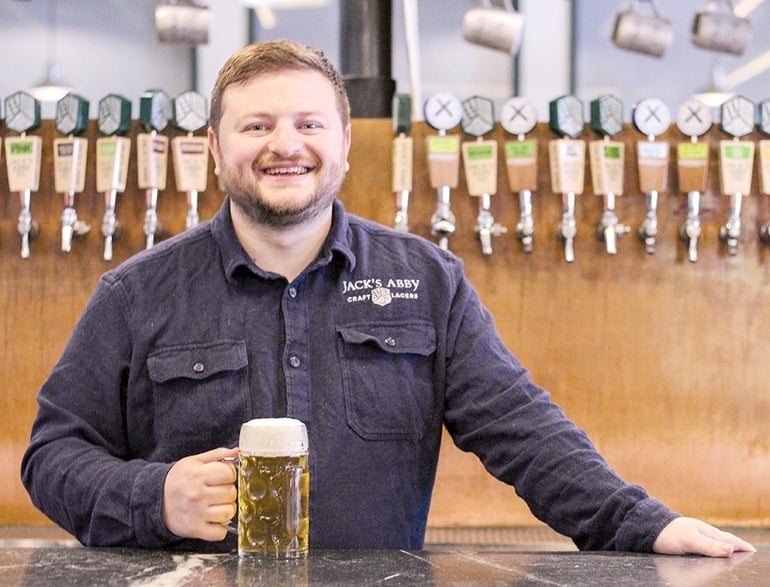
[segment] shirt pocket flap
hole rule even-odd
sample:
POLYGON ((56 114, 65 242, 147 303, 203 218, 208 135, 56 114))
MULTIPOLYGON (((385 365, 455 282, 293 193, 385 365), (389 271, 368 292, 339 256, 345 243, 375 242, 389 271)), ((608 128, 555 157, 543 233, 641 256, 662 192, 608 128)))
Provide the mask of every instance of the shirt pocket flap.
POLYGON ((245 341, 217 341, 215 342, 165 347, 152 352, 148 357, 147 364, 150 378, 157 383, 163 383, 177 378, 198 379, 204 379, 218 373, 237 370, 246 366, 248 362, 245 341))
POLYGON ((396 354, 413 354, 423 356, 429 356, 436 351, 436 331, 430 323, 412 323, 395 323, 355 325, 351 326, 340 327, 338 331, 344 342, 351 344, 371 344, 386 352, 396 354))

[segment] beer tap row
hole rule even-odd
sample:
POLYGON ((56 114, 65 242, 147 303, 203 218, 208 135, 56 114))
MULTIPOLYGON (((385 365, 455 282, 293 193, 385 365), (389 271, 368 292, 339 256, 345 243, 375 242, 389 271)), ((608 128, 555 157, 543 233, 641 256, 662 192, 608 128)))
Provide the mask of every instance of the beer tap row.
MULTIPOLYGON (((198 194, 206 189, 208 169, 208 139, 193 134, 208 125, 207 99, 194 91, 183 92, 172 100, 163 90, 148 90, 139 98, 139 123, 142 130, 136 137, 136 161, 138 186, 145 193, 146 207, 143 225, 146 249, 152 247, 161 228, 157 213, 158 195, 166 187, 169 149, 172 153, 177 189, 186 192, 188 211, 186 221, 187 228, 198 223, 198 194), (170 122, 187 134, 170 139, 162 132, 170 122)), ((40 102, 26 92, 16 92, 4 100, 6 129, 19 134, 4 136, 5 156, 9 190, 19 195, 20 209, 17 226, 21 239, 21 258, 28 259, 31 255, 31 242, 41 230, 32 213, 32 194, 39 190, 43 145, 43 138, 33 133, 41 125, 40 102)), ((67 254, 72 250, 73 240, 88 233, 92 227, 77 215, 76 196, 84 191, 88 153, 88 139, 82 136, 88 128, 89 102, 77 94, 69 93, 57 102, 54 125, 59 135, 52 141, 55 191, 63 195, 63 208, 61 216, 61 250, 67 254)), ((104 239, 103 259, 112 261, 114 242, 120 235, 122 227, 117 218, 118 195, 126 189, 129 161, 132 145, 128 135, 131 128, 131 102, 123 96, 110 94, 99 100, 97 124, 100 135, 96 142, 95 163, 96 191, 104 195, 104 212, 100 229, 104 239)))
MULTIPOLYGON (((532 103, 524 97, 512 97, 501 105, 499 121, 495 118, 493 101, 476 95, 462 101, 449 92, 437 92, 424 103, 425 120, 437 133, 426 136, 426 149, 431 188, 437 191, 437 204, 431 220, 431 232, 441 248, 447 248, 457 226, 451 207, 451 191, 458 187, 461 160, 469 194, 478 200, 478 215, 474 229, 484 255, 491 255, 493 238, 506 234, 507 228, 494 220, 491 209, 492 196, 497 193, 498 141, 485 139, 499 123, 508 135, 502 146, 509 191, 518 196, 520 216, 514 232, 525 253, 533 252, 535 227, 532 198, 538 187, 538 140, 529 134, 538 125, 538 115, 532 103), (460 125, 462 133, 448 132, 460 125)), ((585 170, 590 167, 592 192, 603 199, 603 211, 595 233, 609 255, 617 254, 617 240, 633 230, 619 219, 616 210, 617 198, 623 196, 626 142, 616 138, 625 128, 622 102, 615 96, 603 95, 590 102, 590 128, 597 137, 587 140, 581 139, 586 127, 583 101, 572 95, 564 95, 549 102, 548 128, 556 136, 548 141, 547 150, 551 191, 561 197, 562 215, 554 231, 563 244, 565 261, 574 262, 577 227, 575 212, 577 199, 585 190, 585 170)), ((714 125, 712 109, 693 97, 680 105, 674 117, 665 102, 653 96, 635 104, 631 113, 631 124, 642 135, 635 144, 640 193, 644 195, 646 216, 635 232, 649 254, 655 254, 658 231, 657 207, 660 195, 667 192, 671 144, 661 138, 673 121, 682 137, 675 146, 678 188, 687 198, 687 217, 678 234, 692 263, 698 260, 698 240, 701 234, 700 199, 707 186, 711 143, 701 139, 714 125)), ((770 98, 757 105, 742 96, 734 96, 721 105, 719 127, 727 137, 717 143, 720 192, 730 201, 728 216, 718 233, 729 255, 737 255, 741 228, 742 199, 751 193, 756 151, 763 195, 770 195, 770 140, 745 140, 756 128, 770 137, 770 98)), ((397 200, 396 230, 408 231, 408 197, 411 190, 412 148, 409 132, 410 96, 399 94, 394 102, 393 187, 397 200)), ((770 245, 770 225, 764 224, 759 233, 762 241, 770 245)))

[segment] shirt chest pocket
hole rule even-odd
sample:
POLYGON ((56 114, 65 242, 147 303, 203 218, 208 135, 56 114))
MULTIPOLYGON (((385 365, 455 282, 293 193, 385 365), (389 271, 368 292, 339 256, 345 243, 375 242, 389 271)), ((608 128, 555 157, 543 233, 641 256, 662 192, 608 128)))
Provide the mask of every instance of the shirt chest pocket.
POLYGON ((436 349, 435 328, 429 322, 389 323, 352 325, 338 328, 338 349, 342 370, 346 416, 347 423, 360 437, 371 440, 419 439, 433 407, 433 362, 436 349))
POLYGON ((147 366, 150 378, 153 382, 155 426, 158 448, 165 444, 178 455, 192 454, 236 441, 240 425, 248 417, 248 361, 245 342, 226 340, 158 348, 148 355, 147 366))

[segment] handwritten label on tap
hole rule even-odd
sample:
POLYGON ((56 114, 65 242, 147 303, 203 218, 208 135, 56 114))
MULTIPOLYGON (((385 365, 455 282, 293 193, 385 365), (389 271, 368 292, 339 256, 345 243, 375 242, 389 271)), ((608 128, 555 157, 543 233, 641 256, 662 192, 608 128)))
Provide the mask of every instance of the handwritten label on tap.
POLYGON ((208 140, 204 137, 187 136, 183 137, 179 136, 172 139, 172 148, 174 164, 176 186, 179 191, 205 191, 208 177, 208 140))
POLYGON ((59 138, 54 140, 54 161, 55 191, 66 193, 81 193, 85 186, 85 176, 87 153, 87 139, 75 137, 59 138))
POLYGON ((770 195, 770 140, 761 140, 759 143, 759 157, 761 177, 761 189, 763 194, 770 195))
POLYGON ((582 194, 584 188, 585 142, 581 141, 565 139, 557 139, 549 142, 550 165, 552 188, 555 193, 567 193, 582 194))
POLYGON ((722 193, 726 195, 748 195, 751 188, 754 154, 754 143, 750 141, 739 141, 720 141, 720 181, 722 193))
POLYGON ((392 192, 412 191, 413 163, 413 141, 411 137, 407 136, 398 136, 393 140, 392 147, 392 159, 393 165, 392 188, 392 192))
POLYGON ((26 190, 35 191, 39 189, 42 146, 42 139, 38 136, 30 136, 12 137, 5 137, 6 162, 9 188, 12 192, 18 192, 26 190))
POLYGON ((657 192, 663 192, 667 191, 668 179, 669 153, 670 151, 669 144, 665 142, 651 141, 639 141, 637 144, 637 158, 640 190, 644 193, 657 192))
POLYGON ((526 190, 533 191, 537 189, 537 141, 533 139, 517 141, 507 141, 504 145, 508 179, 510 188, 512 192, 518 192, 526 190))
POLYGON ((140 189, 157 189, 162 190, 166 188, 167 174, 168 146, 168 137, 153 133, 142 133, 137 136, 137 151, 138 183, 140 189))
POLYGON ((709 151, 709 144, 704 142, 688 143, 680 143, 677 148, 677 164, 679 188, 681 192, 705 192, 708 173, 709 151))
POLYGON ((458 135, 433 135, 426 138, 430 181, 433 188, 447 187, 456 188, 459 180, 459 162, 460 140, 458 135))
POLYGON ((97 191, 104 192, 115 190, 122 193, 125 189, 128 171, 131 143, 128 138, 116 136, 97 138, 96 149, 97 164, 96 169, 96 179, 97 191))
POLYGON ((463 143, 462 147, 464 167, 469 194, 473 196, 490 195, 497 193, 497 141, 489 141, 472 141, 463 143))
POLYGON ((623 190, 624 150, 624 143, 613 141, 599 140, 601 141, 591 141, 589 148, 592 173, 592 182, 593 190, 596 195, 621 195, 623 190))

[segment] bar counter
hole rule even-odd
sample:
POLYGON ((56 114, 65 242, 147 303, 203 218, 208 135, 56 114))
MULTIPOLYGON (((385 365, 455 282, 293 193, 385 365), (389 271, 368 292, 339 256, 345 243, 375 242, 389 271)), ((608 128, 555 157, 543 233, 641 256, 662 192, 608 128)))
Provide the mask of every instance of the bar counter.
POLYGON ((79 546, 17 546, 0 547, 0 585, 49 586, 87 585, 132 586, 148 585, 165 586, 297 585, 318 586, 414 585, 427 586, 477 585, 554 586, 617 586, 622 585, 694 587, 717 585, 770 585, 770 552, 739 553, 728 559, 616 553, 530 552, 475 549, 443 549, 428 551, 382 551, 312 550, 306 560, 285 562, 240 563, 237 554, 203 554, 112 548, 87 548, 79 546))

